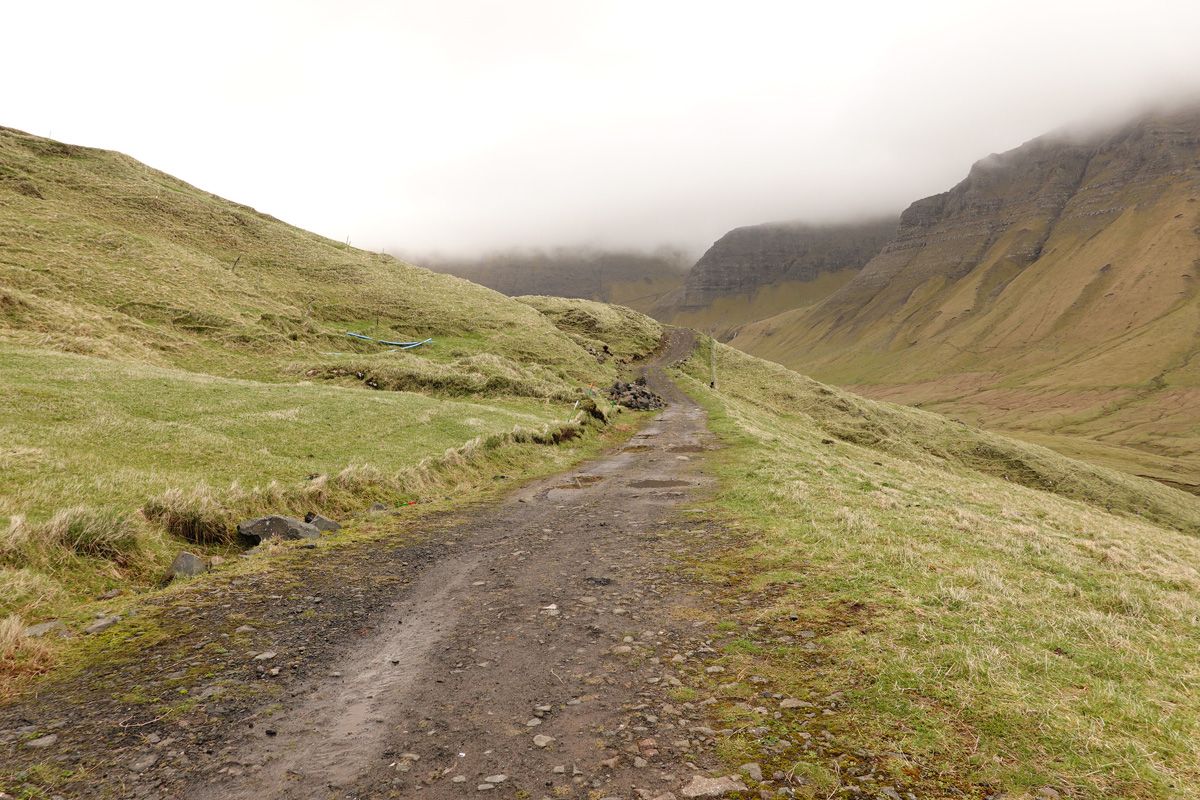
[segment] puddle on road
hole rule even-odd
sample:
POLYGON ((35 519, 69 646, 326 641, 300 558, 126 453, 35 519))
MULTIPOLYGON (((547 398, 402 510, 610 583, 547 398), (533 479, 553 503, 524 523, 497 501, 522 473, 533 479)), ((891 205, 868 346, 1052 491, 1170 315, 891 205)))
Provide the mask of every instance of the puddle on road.
POLYGON ((623 452, 646 452, 655 449, 646 445, 635 445, 623 448, 623 452))
POLYGON ((589 475, 576 476, 571 479, 571 483, 555 486, 554 489, 570 490, 577 489, 581 489, 603 480, 603 476, 589 475))
POLYGON ((651 479, 647 480, 635 481, 628 484, 629 488, 671 488, 691 486, 691 482, 679 480, 661 480, 651 479))

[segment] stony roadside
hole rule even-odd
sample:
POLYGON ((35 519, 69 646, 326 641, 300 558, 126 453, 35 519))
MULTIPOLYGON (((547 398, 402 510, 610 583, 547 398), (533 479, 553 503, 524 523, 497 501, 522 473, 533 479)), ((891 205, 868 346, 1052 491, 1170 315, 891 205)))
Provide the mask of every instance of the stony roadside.
POLYGON ((843 739, 844 696, 817 697, 776 685, 769 676, 727 666, 730 647, 752 645, 821 659, 814 632, 795 630, 788 620, 758 620, 741 612, 764 598, 730 598, 688 568, 742 544, 706 507, 705 455, 720 445, 706 430, 703 411, 665 381, 659 368, 689 352, 691 340, 681 336, 648 371, 648 383, 672 405, 619 450, 568 473, 524 487, 503 501, 413 523, 382 514, 371 522, 383 535, 346 546, 304 543, 278 555, 272 569, 202 580, 143 604, 137 614, 96 635, 95 646, 112 654, 103 670, 66 675, 0 712, 0 786, 11 796, 156 798, 512 798, 869 797, 985 796, 984 792, 942 783, 935 772, 899 754, 856 749, 843 739), (837 785, 812 781, 796 765, 806 760, 836 765, 837 785))

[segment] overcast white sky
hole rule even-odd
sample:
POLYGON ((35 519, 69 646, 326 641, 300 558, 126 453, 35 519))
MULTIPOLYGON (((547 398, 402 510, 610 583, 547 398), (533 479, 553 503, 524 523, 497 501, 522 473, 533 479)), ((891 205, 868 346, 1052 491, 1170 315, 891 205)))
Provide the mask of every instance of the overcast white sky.
POLYGON ((327 236, 373 250, 460 253, 513 246, 683 246, 697 253, 731 227, 778 219, 828 220, 900 210, 913 200, 948 188, 964 176, 972 162, 1066 124, 1126 114, 1149 102, 1200 90, 1200 3, 1195 0, 964 0, 733 2, 480 1, 246 0, 193 2, 65 1, 7 4, 0 56, 0 124, 73 143, 119 150, 208 190, 327 236))

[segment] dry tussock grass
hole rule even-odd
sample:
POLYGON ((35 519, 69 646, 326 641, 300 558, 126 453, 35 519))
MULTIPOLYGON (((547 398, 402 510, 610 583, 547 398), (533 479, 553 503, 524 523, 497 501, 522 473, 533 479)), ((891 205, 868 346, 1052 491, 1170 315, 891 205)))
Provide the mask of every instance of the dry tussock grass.
POLYGON ((10 519, 8 527, 0 534, 0 561, 11 563, 19 561, 28 564, 55 564, 71 557, 90 557, 111 562, 122 568, 134 566, 145 556, 150 533, 142 522, 136 518, 109 511, 97 511, 83 506, 59 510, 46 522, 36 525, 28 523, 22 515, 16 515, 10 519))
POLYGON ((12 615, 0 619, 0 697, 10 696, 10 686, 32 674, 39 674, 48 671, 53 663, 53 655, 49 646, 39 639, 35 639, 24 636, 25 623, 20 616, 12 615))
POLYGON ((560 402, 575 400, 579 395, 574 382, 565 371, 536 364, 526 364, 493 353, 481 353, 444 363, 415 354, 409 354, 389 359, 351 359, 341 358, 319 364, 292 364, 288 370, 302 373, 308 378, 342 379, 358 381, 373 389, 434 394, 445 397, 526 397, 560 402))
POLYGON ((44 608, 52 607, 63 593, 61 586, 54 580, 45 574, 28 567, 0 566, 0 596, 5 597, 5 606, 15 613, 28 618, 39 615, 44 608))
POLYGON ((287 487, 273 480, 264 487, 245 488, 235 482, 224 492, 203 484, 186 491, 175 487, 148 500, 141 509, 144 517, 177 537, 200 544, 229 544, 235 542, 237 521, 269 514, 303 515, 310 510, 337 517, 355 512, 371 502, 400 503, 450 489, 464 490, 476 484, 476 471, 505 446, 526 444, 551 445, 579 436, 590 417, 583 422, 543 426, 539 428, 515 426, 511 432, 485 434, 392 473, 368 463, 348 465, 332 477, 324 474, 302 484, 287 487))

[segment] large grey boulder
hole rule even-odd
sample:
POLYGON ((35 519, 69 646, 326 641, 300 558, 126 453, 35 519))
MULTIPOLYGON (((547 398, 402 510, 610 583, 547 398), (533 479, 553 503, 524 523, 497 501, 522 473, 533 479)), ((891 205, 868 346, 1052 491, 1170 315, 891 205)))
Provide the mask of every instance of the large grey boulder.
POLYGON ((313 525, 298 519, 279 515, 270 515, 263 517, 249 520, 238 524, 237 529, 239 535, 256 545, 266 539, 278 537, 285 540, 320 539, 320 530, 313 525))

